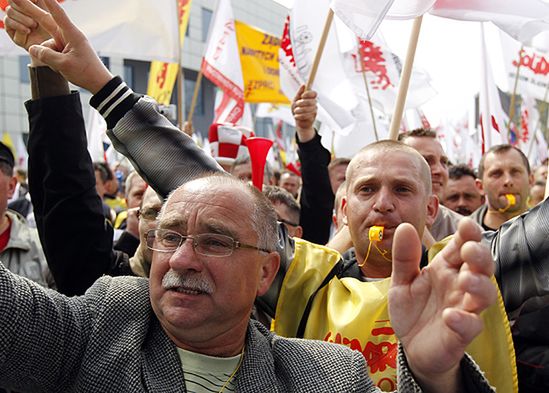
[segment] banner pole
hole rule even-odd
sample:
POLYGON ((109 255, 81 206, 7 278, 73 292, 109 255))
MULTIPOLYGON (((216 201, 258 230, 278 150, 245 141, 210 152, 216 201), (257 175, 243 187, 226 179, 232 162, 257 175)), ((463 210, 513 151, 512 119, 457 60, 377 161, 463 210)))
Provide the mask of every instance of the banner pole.
POLYGON ((365 54, 360 45, 361 40, 357 36, 358 50, 358 54, 360 59, 361 71, 363 78, 367 95, 370 112, 372 120, 373 128, 376 141, 379 141, 379 137, 378 135, 374 112, 373 109, 372 101, 370 93, 368 81, 366 73, 366 69, 363 60, 365 54))
POLYGON ((513 91, 510 100, 509 116, 508 133, 508 142, 510 143, 511 124, 514 124, 515 110, 516 93, 518 88, 519 76, 520 71, 522 62, 522 54, 523 48, 522 44, 519 53, 519 61, 516 68, 516 74, 515 78, 513 91))
POLYGON ((389 138, 393 140, 397 140, 404 109, 408 89, 413 66, 414 59, 421 27, 422 20, 422 16, 418 16, 414 20, 412 31, 410 37, 407 53, 400 80, 399 88, 394 112, 391 121, 389 138))
POLYGON ((187 132, 187 134, 190 129, 191 134, 192 132, 192 121, 194 113, 196 107, 197 99, 200 88, 203 75, 202 66, 201 66, 196 80, 192 99, 188 116, 185 127, 185 132, 187 132))
POLYGON ((314 81, 325 45, 332 23, 334 15, 334 12, 330 7, 329 10, 321 37, 315 56, 306 85, 305 91, 310 90, 314 81))

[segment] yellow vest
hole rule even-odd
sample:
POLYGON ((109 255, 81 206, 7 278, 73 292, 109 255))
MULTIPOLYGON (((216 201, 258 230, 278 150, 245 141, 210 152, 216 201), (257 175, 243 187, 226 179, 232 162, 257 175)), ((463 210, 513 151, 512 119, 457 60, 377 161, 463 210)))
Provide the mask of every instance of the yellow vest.
MULTIPOLYGON (((322 340, 342 344, 362 352, 368 363, 369 374, 376 385, 384 391, 396 390, 396 373, 397 339, 389 321, 387 295, 390 284, 390 278, 373 282, 364 282, 352 277, 334 278, 315 295, 304 333, 304 338, 322 340)), ((288 337, 295 337, 308 300, 319 287, 324 279, 341 258, 339 253, 326 247, 296 239, 295 255, 286 275, 282 287, 277 306, 273 329, 277 334, 288 337)), ((501 296, 498 290, 498 301, 482 313, 484 328, 481 334, 467 347, 467 351, 486 374, 487 379, 500 392, 518 392, 518 387, 514 348, 509 325, 501 296)), ((429 252, 429 261, 446 244, 437 242, 429 252)))

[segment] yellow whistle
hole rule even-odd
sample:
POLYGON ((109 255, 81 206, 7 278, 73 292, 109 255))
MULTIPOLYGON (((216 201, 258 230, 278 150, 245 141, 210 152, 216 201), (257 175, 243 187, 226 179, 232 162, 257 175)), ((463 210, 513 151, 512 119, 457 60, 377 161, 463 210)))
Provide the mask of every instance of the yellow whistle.
POLYGON ((512 194, 505 194, 505 196, 507 200, 509 205, 511 206, 516 204, 516 197, 512 194))
POLYGON ((371 226, 369 230, 369 240, 374 242, 381 241, 383 238, 383 231, 384 227, 382 226, 371 226))

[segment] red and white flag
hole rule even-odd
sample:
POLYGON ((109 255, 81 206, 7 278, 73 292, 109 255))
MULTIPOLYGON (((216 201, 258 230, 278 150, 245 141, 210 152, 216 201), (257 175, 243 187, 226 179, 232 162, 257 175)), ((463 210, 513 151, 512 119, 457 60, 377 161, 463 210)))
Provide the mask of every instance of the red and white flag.
POLYGON ((482 63, 481 70, 481 83, 479 97, 480 121, 480 125, 482 133, 482 146, 481 150, 482 154, 495 145, 509 142, 507 130, 508 118, 502 107, 497 86, 494 81, 492 73, 492 69, 487 51, 484 34, 484 29, 481 29, 481 59, 482 63))
MULTIPOLYGON (((178 62, 178 14, 176 0, 167 0, 73 0, 59 2, 73 22, 85 33, 95 50, 102 56, 144 60, 159 60, 169 62, 178 62)), ((0 34, 0 55, 22 55, 26 53, 11 41, 7 34, 0 34)), ((7 0, 0 0, 0 17, 2 21, 5 15, 3 11, 7 6, 7 0)), ((4 26, 0 21, 0 26, 3 30, 4 26)))
POLYGON ((212 19, 206 51, 202 63, 203 74, 222 90, 223 96, 220 102, 220 106, 216 106, 216 112, 214 122, 227 122, 235 124, 242 118, 244 111, 244 85, 233 16, 230 0, 219 0, 217 8, 212 19))
POLYGON ((474 21, 491 21, 501 29, 519 41, 525 43, 542 31, 549 30, 549 4, 539 0, 437 0, 433 8, 430 13, 437 16, 461 20, 474 21))
MULTIPOLYGON (((345 76, 341 54, 335 29, 332 25, 323 51, 314 83, 312 88, 317 91, 319 104, 331 117, 339 129, 343 129, 351 125, 354 121, 353 111, 359 103, 354 94, 351 83, 345 76)), ((321 37, 329 8, 329 0, 300 0, 295 2, 291 12, 289 32, 296 67, 301 80, 307 81, 321 37)))

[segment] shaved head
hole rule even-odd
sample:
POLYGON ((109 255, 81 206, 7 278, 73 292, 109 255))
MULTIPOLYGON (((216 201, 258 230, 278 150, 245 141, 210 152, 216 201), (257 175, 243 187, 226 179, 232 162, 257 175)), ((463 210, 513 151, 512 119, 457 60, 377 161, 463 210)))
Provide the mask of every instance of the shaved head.
MULTIPOLYGON (((351 161, 347 169, 346 176, 346 183, 348 188, 352 184, 355 177, 359 175, 364 164, 363 158, 374 154, 381 153, 388 156, 392 153, 396 152, 408 154, 413 160, 417 162, 417 166, 420 171, 420 175, 427 195, 432 195, 432 190, 431 175, 429 165, 420 153, 415 149, 401 142, 389 140, 382 140, 368 145, 360 150, 351 161)), ((391 164, 391 162, 387 162, 387 166, 391 164)))

